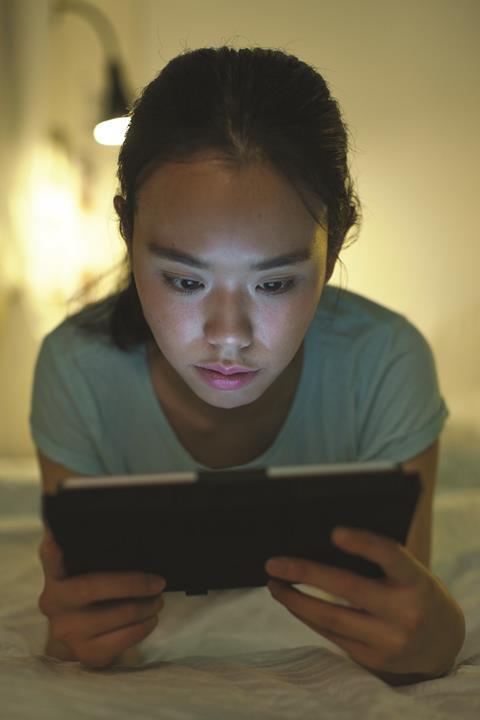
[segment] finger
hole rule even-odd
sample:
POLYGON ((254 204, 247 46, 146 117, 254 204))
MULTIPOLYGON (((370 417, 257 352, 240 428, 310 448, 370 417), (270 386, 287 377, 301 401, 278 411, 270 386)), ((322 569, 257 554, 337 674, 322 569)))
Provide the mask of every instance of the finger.
POLYGON ((272 581, 268 585, 273 597, 282 604, 297 617, 321 634, 325 633, 333 633, 336 637, 346 639, 372 647, 378 647, 390 630, 390 626, 384 621, 354 608, 347 608, 308 596, 285 584, 272 581))
POLYGON ((119 629, 133 625, 147 620, 160 612, 164 606, 164 599, 161 593, 155 596, 134 601, 126 601, 116 608, 104 611, 100 610, 100 616, 98 610, 93 609, 89 609, 90 622, 89 627, 89 637, 95 637, 114 632, 119 629))
POLYGON ((422 574, 422 566, 405 547, 391 538, 361 529, 337 527, 332 533, 332 542, 346 552, 363 557, 379 565, 385 573, 387 580, 404 585, 414 585, 422 574))
POLYGON ((333 632, 325 629, 303 618, 293 611, 292 610, 288 610, 292 615, 312 629, 316 633, 321 635, 331 642, 332 642, 350 653, 354 652, 357 654, 364 654, 368 651, 372 651, 372 648, 364 643, 359 641, 355 641, 333 632))
POLYGON ((335 644, 347 653, 353 659, 358 663, 370 668, 381 667, 378 660, 383 656, 378 654, 378 649, 362 642, 353 640, 326 630, 304 620, 295 613, 291 611, 289 612, 310 627, 314 631, 321 635, 331 642, 335 644))
POLYGON ((107 600, 114 600, 143 597, 155 595, 163 591, 166 586, 166 580, 159 576, 142 573, 94 573, 80 575, 69 578, 58 587, 58 602, 66 609, 79 609, 96 602, 107 600))
POLYGON ((114 659, 127 649, 136 645, 148 636, 154 629, 158 623, 159 619, 157 613, 149 618, 140 623, 133 624, 109 633, 98 636, 83 644, 81 648, 76 652, 76 657, 84 664, 88 667, 95 668, 101 668, 110 665, 114 659))
POLYGON ((92 605, 83 610, 67 614, 52 622, 52 628, 55 638, 64 642, 73 643, 72 639, 80 637, 85 642, 98 636, 113 632, 123 627, 143 622, 154 615, 159 613, 165 604, 162 595, 157 595, 153 597, 131 601, 125 601, 117 602, 115 606, 92 605))
POLYGON ((66 573, 63 561, 63 555, 50 530, 46 528, 39 550, 39 555, 44 571, 45 577, 55 580, 61 580, 66 577, 66 573))
POLYGON ((355 608, 366 611, 375 616, 383 617, 388 614, 387 609, 391 600, 391 589, 385 586, 377 580, 373 580, 352 572, 300 558, 281 558, 281 564, 272 563, 270 560, 266 565, 267 572, 275 577, 297 584, 303 584, 313 588, 317 588, 346 601, 355 608))

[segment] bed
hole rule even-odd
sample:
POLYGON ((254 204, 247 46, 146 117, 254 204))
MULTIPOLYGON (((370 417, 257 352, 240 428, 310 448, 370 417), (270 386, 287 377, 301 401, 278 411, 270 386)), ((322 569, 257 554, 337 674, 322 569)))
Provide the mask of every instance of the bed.
POLYGON ((0 565, 2 572, 0 598, 0 718, 8 720, 55 720, 92 718, 152 718, 221 720, 303 718, 375 720, 379 719, 478 720, 480 713, 480 435, 463 427, 446 432, 435 504, 433 568, 463 607, 467 624, 467 638, 451 672, 444 678, 393 689, 352 662, 342 651, 307 628, 271 599, 266 588, 212 593, 207 597, 188 597, 179 593, 168 593, 158 627, 142 644, 142 664, 98 670, 89 669, 76 662, 59 662, 42 654, 46 621, 37 608, 37 599, 42 587, 42 574, 37 552, 41 532, 38 475, 34 460, 0 460, 0 565))

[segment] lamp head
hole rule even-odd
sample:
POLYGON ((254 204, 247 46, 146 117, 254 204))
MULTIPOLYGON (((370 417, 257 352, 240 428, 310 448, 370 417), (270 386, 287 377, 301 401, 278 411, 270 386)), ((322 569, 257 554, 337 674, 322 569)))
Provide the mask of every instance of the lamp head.
POLYGON ((107 66, 107 87, 105 95, 104 106, 101 120, 94 128, 94 136, 97 142, 108 145, 121 145, 123 141, 129 121, 129 103, 124 88, 125 86, 122 77, 122 71, 119 61, 114 60, 110 60, 107 66))

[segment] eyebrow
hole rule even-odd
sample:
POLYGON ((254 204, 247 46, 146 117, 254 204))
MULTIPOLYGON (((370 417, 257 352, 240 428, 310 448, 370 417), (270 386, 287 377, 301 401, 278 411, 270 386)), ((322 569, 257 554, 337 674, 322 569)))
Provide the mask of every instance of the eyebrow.
MULTIPOLYGON (((188 253, 182 251, 164 247, 150 241, 147 246, 148 250, 155 256, 200 269, 211 270, 211 265, 197 257, 188 253)), ((312 255, 312 251, 309 247, 301 250, 273 257, 254 263, 249 266, 249 270, 262 271, 269 270, 274 268, 297 264, 309 260, 312 255)))

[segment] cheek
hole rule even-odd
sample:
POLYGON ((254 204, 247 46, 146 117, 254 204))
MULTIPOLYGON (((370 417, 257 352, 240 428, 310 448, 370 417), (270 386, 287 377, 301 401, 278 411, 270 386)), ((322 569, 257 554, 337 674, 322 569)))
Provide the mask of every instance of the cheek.
POLYGON ((158 290, 152 295, 147 309, 143 312, 157 340, 162 337, 169 345, 182 344, 186 339, 190 341, 201 335, 202 324, 197 312, 181 303, 177 303, 173 300, 168 292, 158 290))
POLYGON ((175 303, 169 303, 162 312, 157 313, 155 320, 159 333, 168 338, 169 344, 173 347, 177 346, 197 340, 202 337, 202 326, 201 319, 193 312, 184 306, 176 306, 175 303))
POLYGON ((278 301, 265 306, 256 314, 255 331, 255 339, 259 344, 276 351, 278 357, 282 356, 289 357, 296 352, 304 336, 312 317, 311 306, 303 295, 299 295, 295 298, 291 298, 287 301, 278 301))
POLYGON ((174 331, 182 335, 184 327, 191 324, 192 314, 182 303, 175 302, 175 298, 168 290, 161 278, 157 277, 150 272, 142 271, 142 267, 137 267, 135 271, 135 282, 145 318, 157 339, 159 335, 167 336, 174 331))

